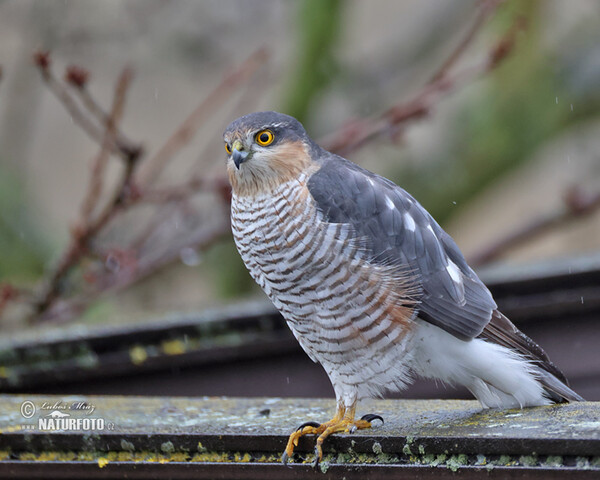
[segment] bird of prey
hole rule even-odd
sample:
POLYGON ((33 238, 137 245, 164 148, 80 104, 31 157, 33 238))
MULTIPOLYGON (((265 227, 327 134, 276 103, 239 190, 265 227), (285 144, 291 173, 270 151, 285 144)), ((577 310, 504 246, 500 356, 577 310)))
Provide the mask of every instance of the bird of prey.
POLYGON ((466 386, 484 407, 524 407, 584 399, 567 386, 566 378, 536 343, 521 332, 498 310, 491 293, 468 264, 454 241, 413 197, 396 184, 320 147, 309 137, 300 122, 290 116, 274 112, 256 112, 234 120, 224 132, 228 175, 232 186, 231 225, 236 246, 248 270, 286 320, 297 341, 312 360, 322 365, 334 388, 337 406, 334 418, 324 423, 307 422, 290 436, 282 461, 287 462, 302 435, 316 434, 315 465, 322 457, 322 442, 331 434, 370 427, 377 415, 370 414, 355 420, 357 400, 405 388, 414 375, 466 386))

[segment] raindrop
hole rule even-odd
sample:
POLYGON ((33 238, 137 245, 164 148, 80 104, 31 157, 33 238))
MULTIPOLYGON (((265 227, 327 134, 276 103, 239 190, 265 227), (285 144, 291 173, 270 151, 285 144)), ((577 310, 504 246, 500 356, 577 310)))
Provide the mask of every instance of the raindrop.
POLYGON ((120 269, 120 263, 118 259, 115 255, 111 254, 109 254, 106 259, 105 261, 105 265, 106 269, 113 273, 117 273, 120 269))
POLYGON ((455 205, 457 205, 457 202, 455 201, 451 202, 455 205))
POLYGON ((581 296, 581 303, 584 304, 584 298, 585 297, 581 296))
POLYGON ((158 88, 155 88, 154 91, 154 98, 156 102, 158 99, 158 88))
POLYGON ((555 99, 556 104, 558 104, 559 103, 558 96, 556 96, 555 99))
POLYGON ((571 113, 573 110, 573 105, 571 102, 570 107, 571 113))
POLYGON ((185 247, 180 250, 180 256, 182 263, 186 265, 191 267, 199 265, 201 261, 201 257, 193 248, 189 247, 185 247))
POLYGON ((288 377, 286 377, 287 384, 290 384, 290 378, 288 377))

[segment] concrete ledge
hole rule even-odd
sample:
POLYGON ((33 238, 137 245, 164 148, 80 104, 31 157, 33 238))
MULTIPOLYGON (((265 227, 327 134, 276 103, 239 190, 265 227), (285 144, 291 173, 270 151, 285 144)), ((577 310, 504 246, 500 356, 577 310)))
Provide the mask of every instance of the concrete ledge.
POLYGON ((0 395, 0 478, 138 478, 351 478, 456 477, 481 478, 483 472, 490 478, 559 478, 569 472, 575 478, 600 478, 600 403, 592 402, 507 411, 482 410, 475 401, 445 401, 383 400, 362 402, 358 414, 379 413, 386 419, 385 425, 350 435, 335 435, 326 442, 324 461, 319 472, 302 461, 311 462, 314 438, 306 437, 300 442, 294 464, 286 467, 278 462, 288 436, 303 421, 326 421, 333 415, 334 401, 329 399, 116 397, 76 397, 0 395))

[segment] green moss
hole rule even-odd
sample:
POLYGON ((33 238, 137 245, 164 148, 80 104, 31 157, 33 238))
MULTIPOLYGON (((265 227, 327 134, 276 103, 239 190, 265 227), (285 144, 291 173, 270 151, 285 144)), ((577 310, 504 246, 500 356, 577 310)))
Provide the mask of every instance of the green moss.
POLYGON ((413 442, 414 444, 414 437, 409 435, 409 436, 406 437, 406 442, 402 450, 404 454, 408 456, 413 455, 413 453, 411 450, 410 446, 413 442))
POLYGON ((129 349, 129 354, 131 362, 135 365, 140 365, 144 363, 148 358, 148 354, 143 346, 139 345, 135 345, 129 349))
POLYGON ((251 455, 247 452, 245 453, 235 452, 233 456, 233 461, 237 463, 247 463, 251 461, 252 459, 251 455))
POLYGON ((161 348, 164 353, 168 355, 179 355, 185 353, 187 349, 186 342, 176 339, 172 340, 167 340, 161 343, 161 348))
POLYGON ((322 473, 326 474, 330 466, 329 462, 324 461, 320 463, 319 464, 319 469, 320 469, 322 473))
POLYGON ((463 454, 453 455, 446 461, 446 465, 451 471, 455 472, 461 467, 468 465, 468 459, 467 455, 463 454))
MULTIPOLYGON (((70 462, 75 461, 95 463, 101 468, 113 462, 132 462, 167 463, 171 462, 214 463, 277 463, 281 460, 278 454, 246 452, 228 452, 204 451, 191 455, 187 452, 178 450, 170 440, 161 444, 161 451, 134 451, 130 442, 124 440, 120 443, 124 450, 103 452, 96 451, 82 452, 48 450, 41 452, 23 452, 16 455, 17 460, 36 462, 70 462)), ((535 469, 539 464, 536 456, 522 456, 518 459, 504 454, 493 461, 481 454, 476 456, 476 461, 470 461, 469 456, 465 454, 445 455, 426 454, 419 457, 414 457, 411 462, 418 465, 443 466, 456 473, 460 468, 470 465, 482 467, 490 471, 499 466, 506 467, 521 465, 535 469)), ((350 465, 361 464, 395 465, 407 463, 397 456, 382 453, 368 454, 358 454, 352 451, 352 454, 326 454, 320 464, 321 471, 325 473, 333 463, 350 465)), ((577 457, 575 463, 576 468, 583 470, 600 469, 600 457, 577 457)), ((559 456, 551 456, 542 464, 546 466, 559 467, 563 466, 563 458, 559 456)), ((9 450, 2 450, 0 454, 0 461, 12 458, 9 450)), ((312 456, 308 455, 302 463, 308 464, 312 463, 312 456)))
POLYGON ((337 457, 336 458, 336 462, 334 463, 340 464, 351 463, 353 458, 352 455, 347 454, 343 453, 338 453, 337 457))
POLYGON ((168 454, 172 454, 175 450, 174 444, 170 441, 168 441, 161 444, 161 451, 164 453, 168 454))
POLYGON ((121 439, 120 445, 121 445, 122 450, 131 452, 135 451, 135 447, 134 444, 124 439, 121 439))
POLYGON ((95 367, 99 364, 99 360, 97 355, 94 352, 90 351, 85 354, 78 356, 75 359, 77 365, 83 368, 91 369, 95 367))
POLYGON ((496 463, 499 466, 512 466, 516 464, 516 460, 515 462, 509 455, 501 455, 496 463))
POLYGON ((548 456, 543 464, 550 467, 559 467, 563 466, 563 460, 562 456, 548 456))
POLYGON ((519 463, 524 466, 537 466, 538 462, 538 460, 537 456, 533 455, 530 455, 526 456, 520 456, 519 459, 519 463))
POLYGON ((382 453, 382 448, 380 443, 376 442, 374 442, 372 446, 372 451, 377 455, 383 454, 382 453))

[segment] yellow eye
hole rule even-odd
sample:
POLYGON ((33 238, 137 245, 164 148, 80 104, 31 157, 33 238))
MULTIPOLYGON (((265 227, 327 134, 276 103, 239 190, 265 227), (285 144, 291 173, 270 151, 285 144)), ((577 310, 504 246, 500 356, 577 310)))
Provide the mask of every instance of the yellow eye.
POLYGON ((256 143, 257 143, 261 146, 267 146, 271 144, 274 140, 274 135, 271 130, 266 129, 261 131, 256 134, 255 139, 256 143))
POLYGON ((229 143, 225 143, 225 149, 227 153, 227 154, 231 155, 232 151, 231 146, 230 147, 229 143))

